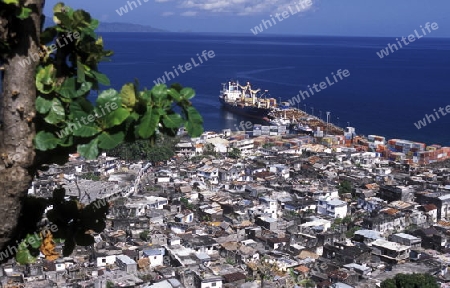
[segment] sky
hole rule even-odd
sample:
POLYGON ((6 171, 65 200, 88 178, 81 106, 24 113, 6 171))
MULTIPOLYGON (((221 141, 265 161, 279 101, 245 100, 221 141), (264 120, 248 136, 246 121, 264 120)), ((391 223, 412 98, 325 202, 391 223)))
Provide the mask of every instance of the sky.
MULTIPOLYGON (((439 28, 429 33, 429 37, 450 37, 450 20, 448 14, 450 10, 450 0, 297 0, 293 1, 287 0, 97 0, 93 1, 79 0, 67 0, 63 3, 77 9, 83 9, 91 13, 93 17, 106 22, 122 22, 146 25, 170 31, 245 33, 254 34, 251 29, 255 30, 255 26, 260 26, 266 33, 275 34, 352 36, 389 37, 407 36, 421 29, 428 22, 436 22, 439 28), (268 21, 273 21, 269 27, 268 21), (265 19, 266 25, 262 24, 265 19), (128 12, 124 12, 125 7, 128 12)), ((47 15, 51 15, 52 7, 59 1, 47 0, 45 11, 47 15)))

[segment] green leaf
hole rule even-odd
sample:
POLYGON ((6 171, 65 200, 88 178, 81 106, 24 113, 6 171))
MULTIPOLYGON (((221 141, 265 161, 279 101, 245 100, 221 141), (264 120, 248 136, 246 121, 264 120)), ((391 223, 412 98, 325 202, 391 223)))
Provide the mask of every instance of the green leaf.
POLYGON ((62 84, 56 91, 62 96, 68 98, 76 98, 77 96, 77 92, 75 87, 76 81, 76 79, 74 78, 67 78, 62 84))
POLYGON ((22 264, 22 265, 35 263, 37 258, 31 255, 31 254, 29 250, 26 246, 27 245, 19 245, 19 247, 15 258, 18 263, 22 264))
POLYGON ((6 4, 12 4, 19 5, 19 0, 4 0, 2 1, 6 4))
POLYGON ((54 84, 55 70, 52 64, 51 64, 44 67, 39 66, 38 70, 36 74, 36 86, 37 90, 44 94, 48 94, 52 92, 55 88, 53 84, 54 84))
POLYGON ((42 240, 42 239, 39 235, 35 234, 27 234, 25 241, 29 244, 32 248, 37 249, 41 246, 42 240))
POLYGON ((185 127, 189 135, 194 138, 197 137, 201 136, 204 130, 203 131, 203 126, 199 124, 191 122, 187 122, 185 127))
POLYGON ((68 15, 69 14, 67 14, 63 12, 55 12, 54 14, 54 21, 57 22, 55 20, 59 20, 59 21, 63 26, 69 30, 73 30, 72 25, 72 21, 68 15))
POLYGON ((130 114, 130 113, 127 109, 120 107, 119 108, 108 114, 103 117, 102 119, 104 119, 106 128, 110 128, 119 125, 125 121, 130 114))
POLYGON ((40 36, 41 40, 41 43, 46 45, 51 42, 52 42, 55 37, 56 37, 57 33, 56 29, 53 27, 48 27, 43 32, 42 31, 40 36))
POLYGON ((89 27, 89 28, 93 30, 97 29, 99 25, 99 21, 96 19, 92 19, 90 24, 89 27))
POLYGON ((62 11, 65 6, 64 3, 60 2, 58 2, 58 3, 54 5, 53 9, 53 13, 57 13, 62 11))
POLYGON ((60 140, 59 139, 55 137, 55 135, 49 132, 41 131, 39 131, 36 135, 34 140, 36 149, 43 151, 54 149, 58 144, 60 140))
POLYGON ((52 105, 48 114, 45 118, 45 121, 50 124, 54 124, 62 122, 65 118, 65 112, 63 107, 59 99, 55 98, 52 101, 52 105))
POLYGON ((119 132, 115 134, 109 134, 105 132, 104 132, 98 136, 99 144, 99 148, 104 149, 110 149, 114 148, 118 145, 123 141, 125 136, 124 132, 119 132))
POLYGON ((152 95, 154 96, 155 101, 159 102, 160 99, 162 99, 166 98, 167 92, 167 86, 164 84, 161 84, 154 86, 151 91, 152 91, 152 95))
POLYGON ((181 96, 184 98, 189 100, 190 99, 194 97, 195 96, 195 92, 192 88, 186 87, 187 88, 183 88, 180 92, 181 96))
POLYGON ((74 136, 87 137, 91 137, 99 133, 102 130, 98 127, 90 126, 86 125, 82 125, 80 128, 76 129, 74 129, 73 134, 74 136))
POLYGON ((175 89, 174 88, 170 88, 167 92, 176 102, 180 102, 181 98, 181 96, 179 92, 175 89))
POLYGON ((47 113, 50 109, 52 105, 52 101, 46 99, 40 96, 36 98, 36 109, 39 113, 43 114, 47 113))
POLYGON ((71 118, 74 122, 78 121, 82 122, 82 119, 88 117, 88 113, 86 111, 92 112, 93 108, 89 101, 85 100, 87 99, 81 98, 83 99, 77 99, 77 101, 71 102, 69 108, 71 118))
POLYGON ((18 18, 22 20, 23 20, 29 17, 32 11, 30 8, 22 7, 21 6, 21 10, 19 15, 17 15, 17 19, 18 18))
POLYGON ((191 106, 186 109, 187 118, 188 120, 186 124, 186 128, 188 133, 191 137, 199 137, 203 132, 203 119, 202 117, 194 107, 191 106))
POLYGON ((199 112, 193 107, 191 106, 186 109, 188 118, 188 121, 191 122, 201 124, 203 124, 203 119, 199 112))
POLYGON ((122 104, 126 106, 131 108, 135 106, 136 100, 135 89, 134 84, 130 83, 128 83, 123 86, 120 93, 122 101, 122 104))
POLYGON ((75 26, 80 27, 87 27, 89 26, 91 21, 91 17, 90 14, 83 10, 77 10, 73 13, 73 17, 75 26))
POLYGON ((140 115, 137 113, 133 111, 130 113, 129 119, 136 121, 140 118, 140 115))
POLYGON ((151 103, 151 90, 144 90, 146 91, 142 91, 139 93, 139 97, 145 104, 146 105, 151 103))
POLYGON ((138 135, 143 138, 146 139, 153 135, 158 127, 160 116, 155 110, 149 107, 146 109, 148 109, 144 116, 141 120, 141 122, 138 127, 138 135))
POLYGON ((165 127, 170 128, 178 128, 182 126, 184 122, 184 119, 178 114, 167 114, 163 116, 163 120, 162 121, 165 127))
POLYGON ((86 81, 85 78, 85 69, 83 63, 78 60, 77 61, 77 81, 78 83, 82 83, 86 81))
POLYGON ((90 91, 93 86, 93 83, 89 82, 83 82, 80 87, 76 92, 77 97, 83 96, 90 91))
POLYGON ((60 144, 59 142, 59 146, 64 147, 73 147, 73 135, 68 135, 68 137, 62 138, 60 144))
POLYGON ((108 90, 103 91, 98 97, 96 101, 97 105, 101 107, 105 107, 106 103, 110 102, 108 103, 111 103, 109 104, 116 103, 119 108, 121 105, 121 99, 119 94, 116 90, 112 89, 108 89, 108 90))
POLYGON ((96 138, 92 140, 87 144, 78 145, 77 149, 80 154, 87 159, 91 159, 89 160, 96 159, 97 157, 99 152, 98 147, 98 138, 96 138))
POLYGON ((110 86, 110 81, 108 77, 106 75, 93 70, 90 71, 90 72, 99 83, 106 86, 110 86))

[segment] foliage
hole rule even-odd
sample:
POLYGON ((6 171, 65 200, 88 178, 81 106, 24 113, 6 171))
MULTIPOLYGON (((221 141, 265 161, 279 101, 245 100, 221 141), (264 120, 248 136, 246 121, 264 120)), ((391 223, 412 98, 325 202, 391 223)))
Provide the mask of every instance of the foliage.
POLYGON ((120 91, 109 89, 99 94, 94 105, 86 99, 92 92, 98 90, 100 84, 106 86, 110 84, 108 77, 98 71, 98 63, 112 56, 112 51, 104 50, 103 39, 97 36, 94 31, 100 22, 91 18, 90 14, 82 10, 74 10, 62 4, 56 4, 54 10, 54 18, 56 25, 48 28, 41 34, 41 43, 52 43, 52 41, 63 41, 76 33, 80 36, 59 49, 50 48, 55 44, 44 47, 40 63, 37 68, 36 78, 37 96, 36 103, 38 132, 35 138, 35 147, 42 152, 60 148, 76 148, 81 155, 88 159, 96 158, 100 149, 111 149, 126 141, 131 142, 137 139, 155 139, 157 133, 174 136, 180 126, 185 126, 190 136, 199 136, 203 131, 203 120, 190 101, 195 95, 194 90, 175 85, 169 88, 164 85, 158 85, 149 90, 140 91, 138 82, 125 84, 120 91))
MULTIPOLYGON (((140 90, 138 82, 125 84, 120 91, 109 89, 99 93, 100 87, 109 86, 110 82, 107 76, 99 72, 98 66, 101 61, 108 60, 113 52, 104 49, 103 39, 94 32, 100 23, 84 10, 75 10, 59 2, 53 9, 53 20, 55 25, 35 34, 40 36, 39 59, 36 69, 36 99, 28 99, 35 102, 36 117, 23 119, 29 122, 34 122, 37 133, 34 139, 34 144, 37 154, 35 159, 36 167, 44 163, 65 162, 67 154, 76 150, 87 159, 95 159, 100 151, 115 148, 121 143, 141 140, 153 144, 158 134, 174 136, 180 126, 185 126, 190 136, 199 136, 203 131, 203 118, 192 105, 191 100, 195 95, 194 90, 175 84, 170 87, 159 85, 149 89, 140 90), (95 93, 99 96, 93 104, 87 99, 95 93)), ((53 260, 56 255, 54 251, 56 242, 63 243, 63 256, 71 255, 75 245, 88 246, 94 243, 93 233, 101 233, 105 227, 105 220, 109 207, 108 203, 101 200, 87 205, 80 204, 80 197, 65 197, 65 189, 56 189, 50 199, 34 199, 40 208, 32 207, 28 212, 26 207, 21 217, 31 211, 33 215, 24 223, 30 223, 41 218, 46 207, 53 206, 47 213, 48 220, 57 226, 57 231, 53 234, 30 239, 35 228, 28 225, 18 234, 19 244, 16 259, 21 264, 33 263, 40 251, 53 260)), ((25 1, 13 0, 0 0, 0 16, 9 20, 1 25, 18 25, 25 29, 32 29, 30 22, 20 21, 29 17, 32 7, 27 7, 25 1)), ((21 36, 16 33, 8 33, 0 26, 0 59, 8 62, 12 50, 21 36)), ((168 157, 170 151, 161 148, 152 152, 149 158, 168 157)), ((25 53, 29 47, 21 47, 25 53)), ((23 200, 25 206, 30 197, 23 200)), ((89 174, 85 177, 97 178, 89 174)))
POLYGON ((316 286, 315 282, 310 279, 304 279, 300 281, 299 280, 299 285, 302 287, 308 288, 312 288, 316 287, 316 286))
POLYGON ((188 209, 192 211, 195 211, 195 206, 191 203, 189 203, 188 199, 184 197, 181 197, 180 200, 181 203, 188 209))
POLYGON ((232 265, 236 264, 235 263, 235 260, 230 257, 227 257, 226 259, 226 263, 232 265))
POLYGON ((56 242, 63 243, 63 256, 69 256, 73 251, 75 245, 86 246, 92 245, 94 241, 93 233, 99 233, 103 231, 106 226, 106 216, 109 210, 109 206, 107 202, 98 201, 85 205, 81 204, 75 197, 66 197, 64 188, 54 189, 52 198, 48 199, 39 199, 46 202, 42 205, 53 207, 47 213, 47 217, 50 223, 56 225, 55 233, 43 237, 42 233, 40 237, 29 235, 19 245, 18 253, 16 255, 16 260, 21 264, 27 264, 35 262, 40 250, 44 254, 48 260, 55 260, 57 255, 53 250, 56 242), (30 241, 30 237, 35 237, 34 241, 30 241), (31 243, 36 242, 33 246, 26 243, 31 243))
POLYGON ((233 150, 229 151, 228 156, 231 158, 235 159, 239 159, 241 156, 241 151, 237 148, 233 148, 231 149, 233 150))
POLYGON ((214 144, 210 143, 206 143, 203 148, 203 153, 201 154, 206 155, 217 156, 217 151, 216 153, 214 144))
MULTIPOLYGON (((29 17, 29 16, 32 11, 29 7, 26 7, 17 0, 0 0, 0 16, 8 15, 9 16, 13 16, 18 20, 23 20, 29 17)), ((2 37, 0 37, 0 59, 6 54, 7 54, 10 47, 10 43, 16 43, 18 39, 14 39, 21 36, 18 35, 14 35, 11 39, 7 39, 10 41, 2 41, 2 37)))
POLYGON ((96 181, 100 181, 101 177, 91 172, 88 173, 84 173, 86 174, 81 175, 81 178, 88 180, 96 181))
POLYGON ((351 193, 353 188, 351 182, 344 180, 337 186, 339 195, 345 194, 347 193, 351 193))
POLYGON ((350 229, 346 231, 346 236, 347 238, 351 238, 353 237, 355 232, 361 229, 360 227, 356 226, 354 227, 353 227, 350 229))
POLYGON ((339 225, 342 224, 343 221, 342 218, 337 218, 335 219, 333 224, 335 225, 339 225))
POLYGON ((150 233, 150 231, 149 230, 145 230, 139 234, 139 238, 144 241, 147 241, 148 240, 148 236, 150 233))
POLYGON ((348 224, 352 222, 352 217, 349 215, 345 216, 342 220, 343 225, 344 224, 348 224))
POLYGON ((175 145, 179 142, 179 138, 175 137, 165 136, 159 134, 156 136, 156 140, 153 144, 148 140, 139 140, 132 142, 127 142, 123 143, 107 152, 109 156, 118 157, 121 159, 130 160, 142 160, 146 159, 153 163, 165 161, 171 159, 175 154, 175 145))
POLYGON ((423 274, 419 273, 407 274, 399 273, 395 277, 391 279, 387 279, 381 283, 381 288, 436 288, 440 287, 435 279, 432 275, 424 273, 423 274))

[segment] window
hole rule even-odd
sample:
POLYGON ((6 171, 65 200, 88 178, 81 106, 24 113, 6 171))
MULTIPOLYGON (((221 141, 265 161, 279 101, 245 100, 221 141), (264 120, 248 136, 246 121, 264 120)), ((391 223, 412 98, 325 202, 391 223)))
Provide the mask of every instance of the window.
POLYGON ((212 284, 211 282, 211 286, 214 287, 217 285, 214 281, 212 284))
POLYGON ((104 258, 103 260, 102 258, 102 263, 106 263, 106 258, 104 258))

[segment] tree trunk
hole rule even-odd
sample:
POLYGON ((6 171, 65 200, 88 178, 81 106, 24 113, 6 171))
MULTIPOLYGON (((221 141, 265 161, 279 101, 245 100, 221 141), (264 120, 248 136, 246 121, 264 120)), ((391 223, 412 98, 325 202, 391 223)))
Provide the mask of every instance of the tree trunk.
POLYGON ((35 84, 35 70, 39 60, 33 62, 31 55, 39 55, 39 41, 42 10, 45 0, 26 0, 21 2, 33 11, 31 16, 23 21, 11 15, 0 16, 0 25, 7 31, 0 36, 10 44, 10 52, 3 61, 2 82, 3 89, 0 98, 0 185, 2 189, 0 195, 0 251, 5 249, 8 242, 12 242, 18 231, 18 220, 21 213, 23 201, 32 180, 35 155, 33 141, 35 134, 34 124, 36 91, 35 84), (26 58, 31 59, 30 64, 21 65, 26 58))

